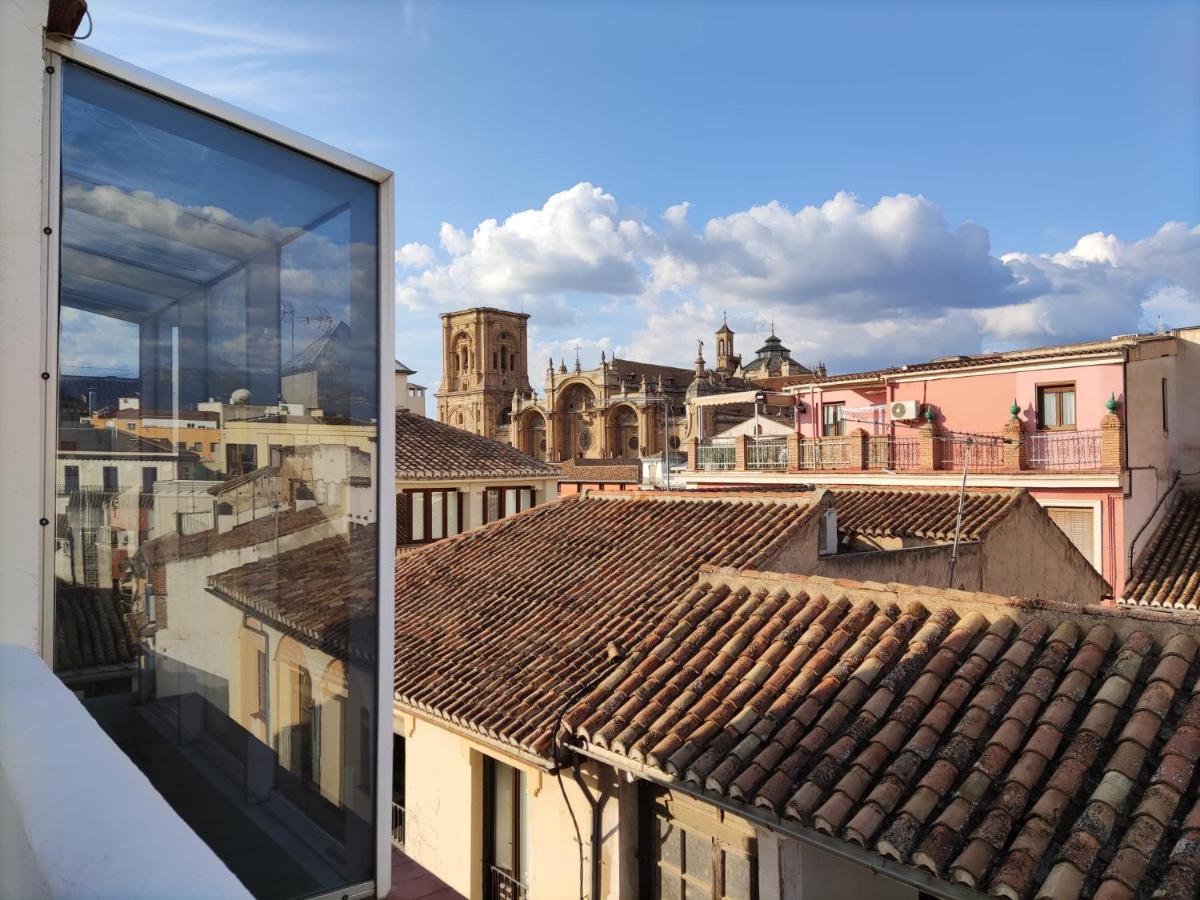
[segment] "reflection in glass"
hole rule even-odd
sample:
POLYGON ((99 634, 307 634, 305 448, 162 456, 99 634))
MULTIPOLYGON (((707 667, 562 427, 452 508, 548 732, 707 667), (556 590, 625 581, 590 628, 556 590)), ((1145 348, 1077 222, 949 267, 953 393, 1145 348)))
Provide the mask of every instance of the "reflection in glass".
POLYGON ((55 532, 56 670, 178 811, 257 896, 300 897, 372 879, 374 837, 373 766, 376 647, 378 336, 377 190, 374 184, 73 64, 66 65, 62 125, 59 441, 55 532))

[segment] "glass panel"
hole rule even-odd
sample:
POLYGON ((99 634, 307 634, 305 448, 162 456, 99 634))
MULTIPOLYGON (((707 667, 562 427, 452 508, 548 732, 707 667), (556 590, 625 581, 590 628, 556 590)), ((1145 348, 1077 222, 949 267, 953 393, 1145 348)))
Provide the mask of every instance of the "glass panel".
POLYGON ((1060 394, 1061 402, 1061 420, 1060 424, 1063 426, 1075 426, 1075 395, 1074 391, 1065 391, 1060 394))
POLYGON ((517 511, 517 499, 516 501, 517 490, 509 488, 505 490, 505 497, 503 511, 503 515, 511 515, 517 511))
POLYGON ((681 844, 681 838, 682 830, 668 819, 658 817, 659 843, 659 860, 677 869, 682 869, 681 844))
POLYGON ((660 869, 659 874, 659 891, 658 895, 661 900, 681 900, 682 879, 678 873, 669 869, 660 869))
POLYGON ((712 856, 713 850, 712 839, 705 835, 695 833, 691 831, 686 831, 684 849, 685 853, 684 870, 689 877, 698 879, 706 883, 712 883, 712 856))
POLYGON ((460 533, 458 518, 459 494, 457 491, 450 491, 446 493, 447 503, 447 535, 453 535, 460 533))
POLYGON ((486 512, 486 521, 491 522, 500 518, 500 502, 501 496, 500 489, 490 488, 485 492, 486 512))
POLYGON ((432 491, 430 494, 431 512, 430 517, 430 538, 435 540, 444 537, 443 526, 444 492, 440 491, 432 491))
POLYGON ((723 896, 729 900, 751 900, 751 867, 749 858, 731 852, 724 852, 724 887, 723 896))
POLYGON ((187 822, 257 896, 286 898, 329 892, 373 878, 374 778, 377 527, 362 512, 377 509, 378 329, 378 187, 281 146, 67 62, 62 113, 61 251, 56 582, 56 670, 187 822))
POLYGON ((492 761, 494 774, 493 779, 492 831, 493 841, 493 865, 515 875, 516 849, 517 836, 514 832, 514 808, 517 801, 515 790, 514 770, 505 764, 492 761))
POLYGON ((411 494, 411 537, 413 541, 420 541, 425 540, 425 531, 424 526, 425 520, 426 492, 418 491, 411 494))
POLYGON ((1045 391, 1043 394, 1043 426, 1047 428, 1053 428, 1058 427, 1059 423, 1058 400, 1058 395, 1052 391, 1045 391))

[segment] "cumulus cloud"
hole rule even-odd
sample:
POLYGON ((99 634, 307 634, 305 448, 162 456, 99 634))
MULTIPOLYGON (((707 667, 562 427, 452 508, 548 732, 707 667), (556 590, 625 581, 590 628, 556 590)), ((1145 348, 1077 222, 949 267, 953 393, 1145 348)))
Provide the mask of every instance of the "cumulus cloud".
MULTIPOLYGON (((1054 254, 993 253, 987 228, 974 223, 952 224, 938 204, 920 195, 897 194, 868 205, 847 192, 795 212, 775 201, 693 224, 686 201, 669 207, 652 227, 625 210, 603 188, 583 183, 553 195, 540 207, 481 222, 470 234, 448 223, 439 232, 441 254, 412 251, 413 265, 398 283, 398 297, 409 309, 430 311, 479 304, 525 309, 540 326, 563 329, 586 321, 625 345, 630 355, 690 366, 697 337, 709 337, 725 310, 741 335, 742 354, 774 323, 797 357, 809 364, 823 358, 833 369, 907 361, 948 353, 1108 336, 1156 326, 1159 316, 1168 327, 1200 321, 1200 228, 1169 222, 1156 233, 1131 242, 1103 232, 1083 236, 1070 248, 1054 254)), ((553 338, 570 348, 569 338, 560 333, 553 338)))

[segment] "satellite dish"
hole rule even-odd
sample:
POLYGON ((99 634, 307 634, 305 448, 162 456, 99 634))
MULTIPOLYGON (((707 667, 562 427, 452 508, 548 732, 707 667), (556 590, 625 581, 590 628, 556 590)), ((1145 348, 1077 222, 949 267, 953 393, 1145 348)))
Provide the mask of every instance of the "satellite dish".
POLYGON ((235 406, 242 405, 248 402, 251 397, 251 392, 247 389, 241 388, 236 390, 231 394, 229 404, 235 406))

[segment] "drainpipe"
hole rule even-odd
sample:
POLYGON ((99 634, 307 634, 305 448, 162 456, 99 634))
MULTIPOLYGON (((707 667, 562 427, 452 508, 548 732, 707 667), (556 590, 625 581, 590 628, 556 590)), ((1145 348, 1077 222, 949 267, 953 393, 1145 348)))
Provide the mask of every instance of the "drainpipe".
POLYGON ((601 835, 603 807, 608 798, 608 792, 604 789, 594 796, 582 778, 580 768, 579 755, 575 753, 573 764, 573 777, 590 808, 591 814, 591 891, 590 896, 591 900, 599 900, 601 887, 601 835))

